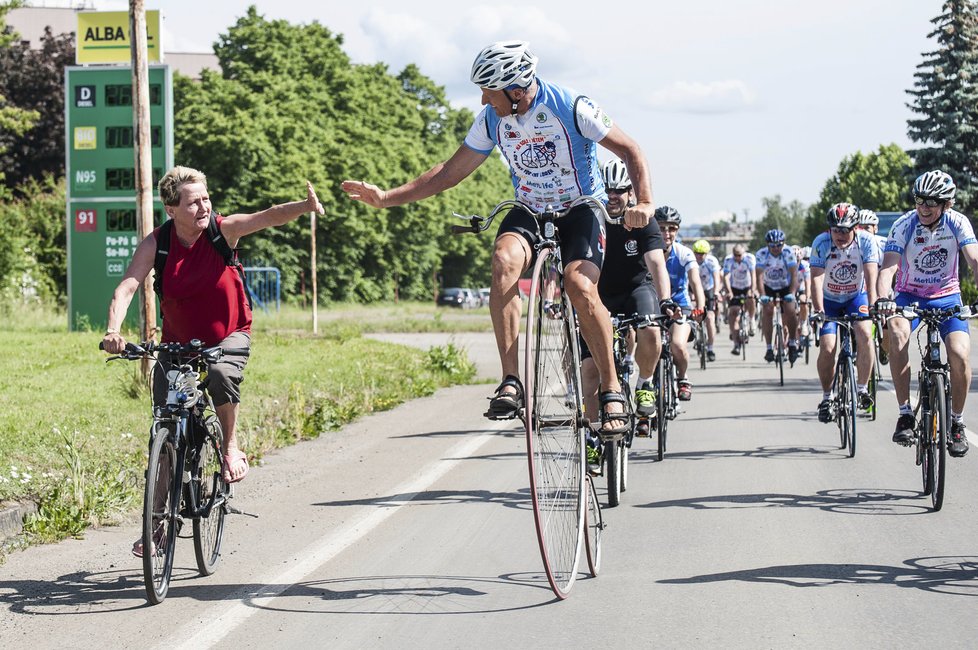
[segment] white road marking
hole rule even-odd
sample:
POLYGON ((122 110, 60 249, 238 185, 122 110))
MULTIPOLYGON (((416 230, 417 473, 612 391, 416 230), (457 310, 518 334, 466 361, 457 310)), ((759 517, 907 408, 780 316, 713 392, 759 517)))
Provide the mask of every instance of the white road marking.
MULTIPOLYGON (((275 598, 376 528, 414 498, 491 440, 497 432, 512 425, 513 421, 498 421, 488 425, 493 432, 464 440, 446 452, 446 459, 431 464, 418 476, 394 488, 392 492, 407 497, 397 505, 370 510, 302 550, 287 564, 290 568, 276 575, 264 575, 259 581, 266 586, 255 595, 249 588, 228 595, 227 601, 239 601, 231 606, 215 606, 201 618, 211 623, 201 627, 195 624, 189 625, 178 634, 178 638, 184 634, 188 635, 175 646, 182 650, 197 650, 216 646, 221 640, 252 615, 262 610, 255 605, 275 598)), ((172 638, 164 646, 169 650, 174 646, 172 638)))

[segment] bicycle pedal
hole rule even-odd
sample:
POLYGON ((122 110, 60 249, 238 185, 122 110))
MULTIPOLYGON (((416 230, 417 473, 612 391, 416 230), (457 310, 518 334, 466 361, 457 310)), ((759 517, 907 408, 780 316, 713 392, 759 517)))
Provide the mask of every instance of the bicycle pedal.
POLYGON ((226 503, 226 508, 228 513, 231 514, 242 515, 254 518, 259 518, 259 515, 251 513, 246 512, 236 508, 226 503))

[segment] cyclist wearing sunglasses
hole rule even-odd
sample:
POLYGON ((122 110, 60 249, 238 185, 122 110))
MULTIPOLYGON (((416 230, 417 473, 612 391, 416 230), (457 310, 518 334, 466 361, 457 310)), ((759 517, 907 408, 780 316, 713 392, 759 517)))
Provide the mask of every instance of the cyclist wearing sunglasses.
POLYGON ((767 246, 758 250, 756 254, 756 264, 757 284, 761 288, 762 318, 762 330, 767 346, 765 360, 770 363, 776 359, 772 344, 774 307, 770 300, 779 296, 787 306, 783 311, 784 322, 788 330, 788 350, 789 362, 793 364, 798 357, 797 336, 797 313, 793 306, 797 284, 797 261, 791 249, 785 246, 785 233, 777 228, 766 232, 765 239, 767 246))
MULTIPOLYGON (((858 209, 849 203, 840 203, 831 207, 827 214, 828 232, 823 232, 813 241, 811 262, 813 314, 813 322, 819 322, 823 314, 831 317, 850 316, 869 316, 869 306, 875 299, 875 287, 879 264, 879 253, 871 234, 862 230, 855 230, 858 220, 858 209)), ((821 423, 833 422, 831 392, 837 345, 837 324, 833 322, 822 323, 819 333, 820 349, 817 362, 817 369, 824 396, 818 407, 818 418, 821 423)), ((874 363, 871 320, 852 322, 859 352, 856 359, 857 374, 858 408, 865 410, 874 404, 867 387, 874 363)))
MULTIPOLYGON (((947 308, 962 304, 958 274, 959 253, 978 278, 978 244, 971 223, 966 216, 952 209, 956 187, 951 177, 943 171, 933 170, 919 176, 912 187, 916 208, 900 217, 892 228, 886 244, 881 270, 877 281, 878 311, 885 316, 892 315, 898 308, 917 302, 921 308, 947 308)), ((951 381, 951 412, 952 420, 948 452, 955 457, 966 455, 968 448, 965 425, 962 416, 972 375, 970 364, 970 338, 967 322, 949 317, 940 328, 947 352, 951 381)), ((908 350, 911 333, 920 323, 894 317, 888 325, 890 368, 900 412, 893 438, 897 444, 909 445, 913 442, 916 423, 910 403, 910 371, 908 350)))
POLYGON ((733 252, 725 257, 722 270, 722 277, 724 288, 724 292, 728 297, 728 322, 730 330, 730 338, 734 345, 732 355, 741 355, 741 350, 739 327, 739 317, 741 308, 747 310, 750 331, 749 335, 754 336, 753 325, 755 316, 754 285, 754 277, 756 261, 754 255, 748 252, 743 244, 738 244, 733 247, 733 252))

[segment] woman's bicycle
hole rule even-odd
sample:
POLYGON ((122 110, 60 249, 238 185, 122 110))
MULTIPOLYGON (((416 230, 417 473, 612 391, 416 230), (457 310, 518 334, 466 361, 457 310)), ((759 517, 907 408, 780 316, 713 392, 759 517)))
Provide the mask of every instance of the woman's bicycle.
POLYGON ((514 207, 534 216, 538 228, 539 240, 535 246, 536 258, 531 274, 524 344, 524 420, 533 511, 539 545, 548 582, 557 598, 565 599, 576 578, 580 551, 585 535, 585 512, 590 505, 586 489, 585 435, 586 423, 583 411, 576 314, 563 287, 563 268, 559 243, 559 219, 578 205, 588 205, 599 215, 608 220, 604 204, 591 196, 574 199, 564 210, 550 208, 538 213, 523 203, 511 200, 499 203, 487 217, 454 215, 469 221, 469 226, 452 226, 454 233, 483 232, 500 212, 514 207))
MULTIPOLYGON (((832 408, 840 435, 840 449, 848 448, 849 458, 854 457, 856 448, 857 387, 855 365, 856 348, 852 323, 856 321, 867 320, 868 316, 853 316, 832 317, 824 316, 812 320, 816 325, 820 321, 837 323, 837 331, 838 351, 832 385, 833 396, 832 401, 832 408)), ((819 339, 815 339, 818 346, 819 339)))
POLYGON ((229 505, 232 488, 224 481, 222 461, 223 432, 205 386, 208 366, 220 360, 223 355, 243 354, 248 351, 204 347, 200 341, 195 340, 188 344, 143 342, 138 345, 129 343, 122 354, 111 357, 106 361, 150 359, 164 371, 167 383, 166 405, 153 407, 154 416, 150 431, 150 445, 143 500, 142 553, 144 581, 148 599, 153 604, 160 604, 166 597, 172 573, 176 540, 186 520, 192 521, 192 534, 198 571, 205 576, 213 574, 220 560, 226 513, 235 512, 229 505), (161 352, 169 358, 165 367, 158 358, 161 352))
POLYGON ((921 359, 921 366, 918 372, 917 397, 914 407, 914 417, 921 423, 915 437, 916 447, 916 464, 921 467, 923 494, 931 496, 933 508, 937 511, 941 510, 945 494, 946 458, 949 441, 951 391, 949 366, 946 361, 942 361, 940 325, 949 318, 958 318, 962 320, 978 317, 970 309, 957 306, 950 308, 920 308, 917 302, 897 310, 896 314, 887 318, 901 317, 911 320, 918 318, 926 325, 917 331, 917 341, 921 359), (922 343, 922 335, 926 331, 926 344, 922 343))

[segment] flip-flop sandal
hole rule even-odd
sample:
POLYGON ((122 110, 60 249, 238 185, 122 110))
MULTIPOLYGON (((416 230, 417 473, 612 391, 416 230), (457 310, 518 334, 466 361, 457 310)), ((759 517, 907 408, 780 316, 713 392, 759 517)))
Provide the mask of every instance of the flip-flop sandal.
POLYGON ((508 375, 497 388, 493 397, 489 398, 490 402, 489 408, 483 416, 492 420, 504 420, 517 418, 524 407, 524 390, 520 379, 512 375, 508 375), (515 393, 501 393, 504 387, 511 387, 515 389, 515 393))
POLYGON ((247 476, 250 467, 247 461, 247 455, 238 449, 236 453, 230 454, 225 454, 224 459, 224 468, 223 477, 226 483, 230 484, 239 482, 247 476), (245 471, 237 478, 231 478, 231 469, 238 461, 244 461, 245 471))

